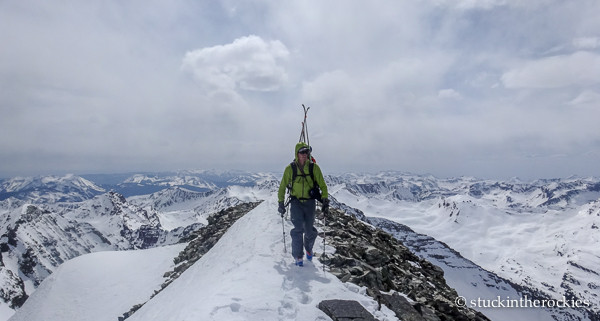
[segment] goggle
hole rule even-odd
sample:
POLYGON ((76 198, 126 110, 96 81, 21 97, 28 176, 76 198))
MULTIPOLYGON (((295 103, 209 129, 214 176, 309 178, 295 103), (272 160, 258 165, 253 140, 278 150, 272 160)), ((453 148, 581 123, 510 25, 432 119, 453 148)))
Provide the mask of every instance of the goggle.
POLYGON ((304 154, 308 155, 310 152, 308 148, 302 148, 297 152, 300 154, 304 154))

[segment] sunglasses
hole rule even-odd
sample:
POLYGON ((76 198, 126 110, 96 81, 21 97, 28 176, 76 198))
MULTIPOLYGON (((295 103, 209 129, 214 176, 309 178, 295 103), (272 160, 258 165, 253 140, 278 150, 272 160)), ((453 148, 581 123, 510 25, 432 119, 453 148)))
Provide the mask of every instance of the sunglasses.
POLYGON ((309 150, 305 149, 306 150, 300 150, 298 153, 300 154, 307 155, 309 154, 309 150))

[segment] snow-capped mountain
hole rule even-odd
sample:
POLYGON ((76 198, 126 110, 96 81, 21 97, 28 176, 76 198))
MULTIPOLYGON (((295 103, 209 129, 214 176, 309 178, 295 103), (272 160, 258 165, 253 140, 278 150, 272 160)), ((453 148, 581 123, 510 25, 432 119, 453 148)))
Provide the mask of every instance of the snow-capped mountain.
MULTIPOLYGON (((521 319, 542 320, 550 313, 556 320, 599 320, 600 275, 595 271, 600 262, 598 230, 600 226, 600 180, 593 178, 573 178, 523 182, 516 179, 503 182, 470 178, 439 179, 434 177, 392 172, 384 172, 376 174, 348 174, 326 177, 334 206, 388 231, 404 242, 413 244, 412 251, 441 266, 447 275, 448 283, 466 297, 481 296, 479 290, 489 295, 510 296, 532 293, 538 296, 556 299, 566 298, 591 302, 584 310, 593 313, 586 316, 583 310, 516 312, 512 316, 501 311, 487 315, 494 320, 521 319), (394 231, 393 224, 401 224, 414 233, 394 231)), ((85 184, 71 184, 66 188, 55 182, 79 181, 76 176, 47 179, 48 188, 43 184, 44 178, 23 178, 1 181, 0 206, 1 239, 0 284, 0 315, 10 315, 29 295, 36 292, 36 286, 62 263, 80 255, 98 251, 140 249, 172 244, 207 223, 208 215, 243 202, 272 200, 279 185, 279 176, 274 174, 218 171, 186 171, 188 172, 103 177, 98 185, 87 179, 85 184), (24 188, 32 181, 40 182, 36 188, 24 188), (117 192, 128 191, 125 196, 117 192)))
POLYGON ((600 237, 597 232, 600 222, 598 207, 600 200, 599 179, 589 178, 585 179, 539 180, 528 184, 514 180, 510 182, 497 182, 463 178, 446 180, 392 173, 347 177, 330 187, 332 195, 340 202, 360 210, 368 217, 379 217, 400 223, 443 242, 469 260, 516 284, 535 289, 555 299, 568 298, 589 302, 588 307, 597 314, 600 308, 590 302, 598 302, 600 295, 600 276, 594 268, 600 264, 600 237))
POLYGON ((34 203, 75 202, 85 200, 107 191, 106 190, 90 181, 78 176, 72 175, 59 176, 21 177, 3 180, 0 180, 0 201, 12 197, 34 203))
POLYGON ((171 231, 163 230, 156 212, 148 211, 127 202, 123 196, 110 191, 87 201, 72 203, 38 204, 25 203, 11 199, 2 202, 8 207, 3 208, 0 224, 2 235, 0 239, 1 259, 0 270, 10 271, 24 282, 24 290, 29 293, 61 264, 68 260, 87 253, 101 251, 114 250, 140 249, 177 242, 186 231, 182 228, 171 231))
POLYGON ((127 197, 139 195, 144 195, 156 192, 169 187, 178 187, 193 191, 204 192, 218 189, 230 186, 254 186, 263 182, 275 179, 275 175, 268 173, 252 173, 241 171, 194 170, 196 171, 187 171, 156 173, 149 173, 133 174, 122 180, 122 175, 90 175, 90 177, 103 181, 102 186, 108 189, 116 191, 127 197))
POLYGON ((162 225, 165 229, 170 230, 179 227, 184 227, 194 223, 199 223, 206 224, 206 218, 208 215, 243 202, 253 201, 266 199, 269 193, 275 190, 272 183, 271 185, 260 185, 256 187, 238 186, 233 185, 223 188, 202 192, 191 191, 181 187, 172 187, 147 195, 133 196, 128 199, 131 203, 146 209, 156 211, 162 225))

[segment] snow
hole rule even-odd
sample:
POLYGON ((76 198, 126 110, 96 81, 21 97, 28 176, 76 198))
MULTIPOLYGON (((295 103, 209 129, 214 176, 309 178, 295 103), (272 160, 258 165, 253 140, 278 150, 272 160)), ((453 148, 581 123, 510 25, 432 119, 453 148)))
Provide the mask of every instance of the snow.
MULTIPOLYGON (((269 199, 241 218, 228 230, 215 246, 176 280, 137 311, 127 320, 178 320, 329 320, 327 316, 317 308, 318 303, 327 299, 345 299, 358 301, 380 320, 398 320, 392 311, 384 307, 377 312, 378 304, 365 294, 365 288, 343 283, 323 269, 317 258, 302 267, 295 267, 289 251, 291 222, 285 221, 288 254, 284 253, 281 219, 277 212, 276 195, 271 195, 269 199)), ((134 305, 146 301, 163 280, 163 273, 172 269, 172 259, 185 245, 177 245, 143 251, 103 252, 85 255, 67 262, 43 282, 38 289, 11 320, 46 321, 81 320, 115 320, 134 305)), ((318 254, 324 250, 316 248, 318 254)), ((318 239, 316 244, 323 244, 318 239)))
MULTIPOLYGON (((377 311, 377 303, 364 294, 364 289, 351 285, 345 285, 334 276, 322 270, 322 266, 317 259, 303 267, 295 267, 291 256, 283 251, 281 220, 276 213, 277 205, 275 201, 266 201, 238 220, 212 249, 168 287, 133 315, 129 320, 133 321, 138 320, 328 320, 325 314, 316 307, 323 299, 344 299, 357 300, 371 312, 378 315, 381 320, 397 320, 390 310, 382 312, 377 311)), ((287 222, 286 232, 291 228, 287 222)))
POLYGON ((173 258, 186 246, 184 244, 170 246, 145 250, 129 251, 116 251, 98 252, 81 256, 66 262, 44 281, 10 320, 15 321, 21 320, 26 321, 43 320, 47 321, 70 320, 90 321, 115 320, 134 305, 147 301, 155 290, 158 290, 164 281, 163 274, 173 268, 173 258))

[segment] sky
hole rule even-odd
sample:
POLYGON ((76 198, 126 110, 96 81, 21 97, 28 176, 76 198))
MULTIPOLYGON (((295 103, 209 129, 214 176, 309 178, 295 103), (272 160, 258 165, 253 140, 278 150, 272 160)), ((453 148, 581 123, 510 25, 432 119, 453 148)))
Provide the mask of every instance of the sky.
POLYGON ((281 171, 293 158, 294 145, 299 141, 304 104, 309 107, 307 123, 314 156, 325 173, 393 170, 446 177, 469 176, 504 179, 514 177, 525 179, 599 175, 600 151, 600 19, 600 1, 531 0, 333 1, 136 1, 0 1, 0 177, 25 176, 67 173, 85 174, 194 169, 237 169, 255 171, 281 171))

